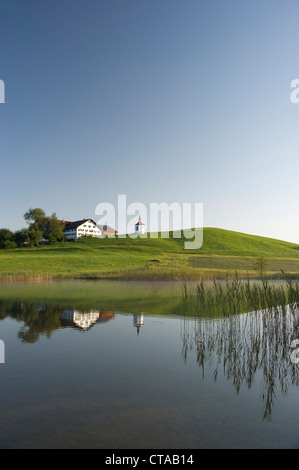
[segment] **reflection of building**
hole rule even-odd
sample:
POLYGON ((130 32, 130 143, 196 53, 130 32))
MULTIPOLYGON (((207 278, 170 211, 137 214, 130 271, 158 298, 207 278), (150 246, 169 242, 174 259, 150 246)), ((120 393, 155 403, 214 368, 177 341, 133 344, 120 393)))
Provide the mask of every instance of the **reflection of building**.
POLYGON ((143 314, 133 314, 133 326, 137 328, 137 335, 139 335, 139 332, 142 325, 143 327, 143 314))
POLYGON ((86 330, 96 323, 100 322, 107 321, 114 317, 114 312, 97 312, 92 310, 88 312, 83 312, 76 310, 72 308, 67 308, 69 309, 65 309, 61 316, 61 320, 68 324, 73 326, 78 327, 83 330, 86 330))

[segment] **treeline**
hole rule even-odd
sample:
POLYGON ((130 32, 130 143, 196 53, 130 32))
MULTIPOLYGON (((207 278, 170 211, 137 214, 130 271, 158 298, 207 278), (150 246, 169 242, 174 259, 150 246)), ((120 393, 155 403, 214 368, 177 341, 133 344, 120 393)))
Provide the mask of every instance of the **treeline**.
POLYGON ((54 213, 50 216, 47 216, 43 210, 39 208, 31 208, 24 214, 24 218, 28 225, 26 228, 13 232, 9 229, 5 228, 0 229, 0 248, 5 250, 25 246, 33 247, 39 245, 42 240, 49 244, 65 240, 64 231, 63 233, 64 225, 57 218, 56 213, 54 213))

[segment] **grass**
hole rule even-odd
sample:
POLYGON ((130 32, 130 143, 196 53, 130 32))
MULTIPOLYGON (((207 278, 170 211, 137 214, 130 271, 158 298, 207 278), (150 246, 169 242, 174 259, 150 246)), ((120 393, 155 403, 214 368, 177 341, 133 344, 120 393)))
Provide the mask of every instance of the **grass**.
POLYGON ((299 286, 298 282, 293 282, 291 278, 287 277, 284 284, 276 285, 271 284, 266 278, 262 277, 259 282, 251 282, 248 276, 246 281, 240 280, 236 274, 234 280, 224 282, 214 280, 213 285, 207 287, 203 280, 197 286, 195 295, 189 295, 186 285, 184 289, 182 303, 180 307, 186 313, 198 316, 209 317, 224 317, 248 312, 267 311, 276 311, 280 309, 284 310, 288 306, 293 313, 298 309, 299 301, 299 286))
POLYGON ((240 277, 248 276, 253 277, 258 276, 257 260, 264 258, 265 265, 263 274, 275 277, 280 277, 283 271, 295 277, 299 272, 299 245, 268 238, 245 234, 214 228, 205 228, 203 235, 203 244, 201 248, 196 250, 184 250, 184 238, 173 238, 172 233, 169 238, 152 238, 148 235, 134 239, 130 238, 82 239, 77 242, 68 242, 34 248, 20 248, 13 250, 0 250, 0 281, 21 280, 56 279, 64 278, 158 280, 192 280, 222 278, 233 278, 236 271, 240 277))

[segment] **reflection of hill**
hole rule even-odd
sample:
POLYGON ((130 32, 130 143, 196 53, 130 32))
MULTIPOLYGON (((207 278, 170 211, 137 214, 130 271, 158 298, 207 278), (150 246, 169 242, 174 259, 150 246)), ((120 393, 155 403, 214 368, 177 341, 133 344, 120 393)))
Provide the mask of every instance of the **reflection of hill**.
POLYGON ((126 312, 138 313, 142 311, 151 314, 156 314, 171 315, 176 313, 177 306, 180 304, 182 295, 182 284, 177 282, 157 283, 131 282, 105 281, 71 281, 59 280, 61 281, 46 283, 36 283, 16 284, 10 289, 5 289, 0 286, 0 298, 8 302, 26 302, 37 303, 41 305, 56 305, 63 310, 71 306, 83 312, 92 310, 97 311, 100 309, 105 312, 118 310, 126 312))

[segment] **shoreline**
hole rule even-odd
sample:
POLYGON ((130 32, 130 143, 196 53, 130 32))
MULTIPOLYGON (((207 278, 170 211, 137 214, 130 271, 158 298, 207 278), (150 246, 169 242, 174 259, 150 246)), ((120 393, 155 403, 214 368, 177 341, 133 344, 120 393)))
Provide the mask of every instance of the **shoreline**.
MULTIPOLYGON (((82 280, 87 281, 99 281, 154 282, 201 282, 202 280, 207 281, 223 281, 235 279, 237 275, 239 280, 247 280, 248 278, 252 281, 260 280, 261 276, 257 274, 241 273, 237 271, 233 272, 229 271, 224 273, 216 272, 202 273, 199 275, 189 274, 191 275, 176 275, 172 273, 164 274, 160 276, 156 273, 152 274, 136 273, 120 275, 118 273, 114 273, 99 275, 80 275, 58 274, 44 274, 38 273, 31 275, 22 275, 25 273, 8 273, 3 276, 0 274, 0 284, 27 282, 63 281, 69 280, 70 281, 82 280)), ((279 280, 283 281, 287 278, 294 280, 299 279, 299 273, 287 273, 283 274, 273 273, 265 273, 262 277, 266 280, 279 280)))

